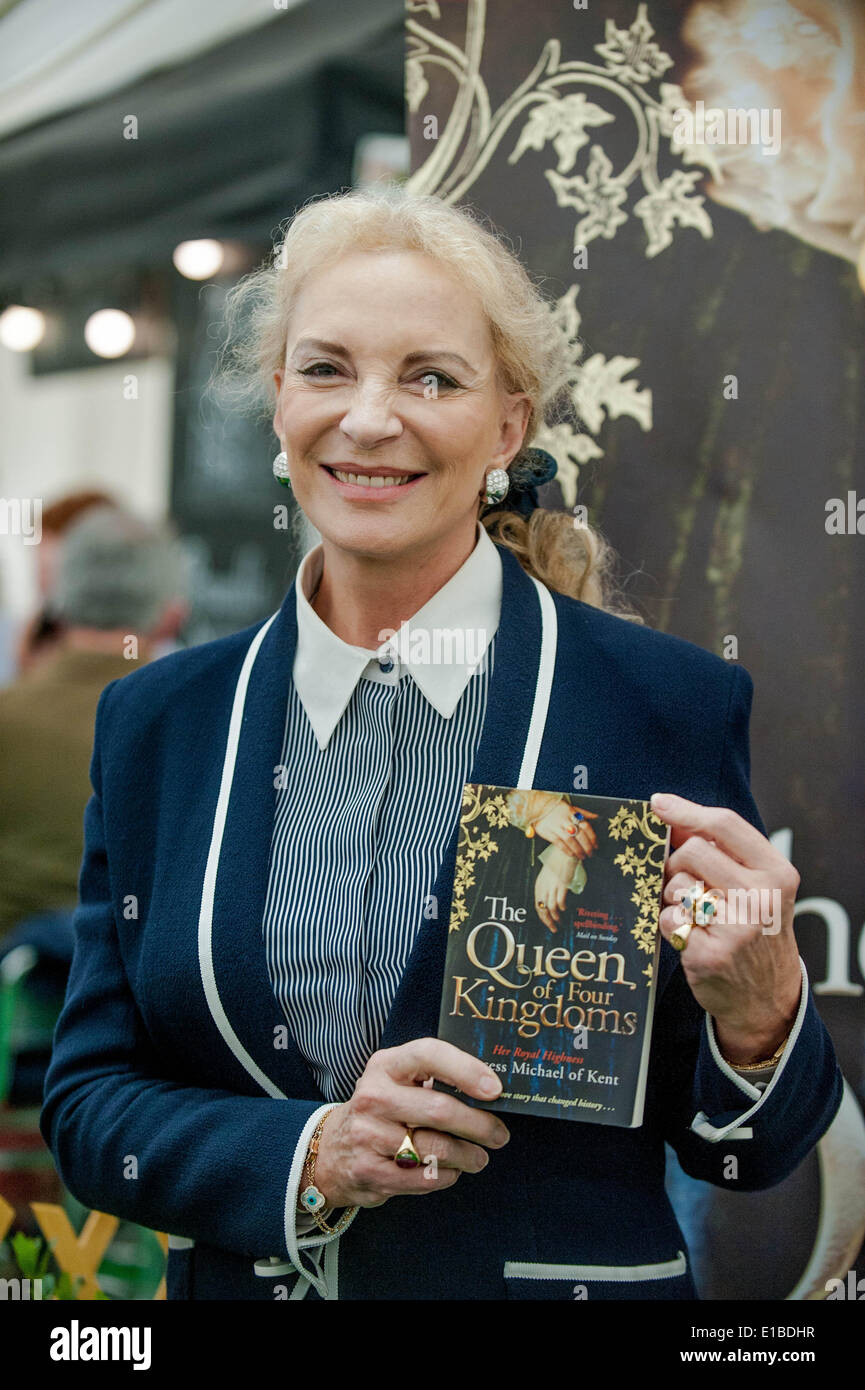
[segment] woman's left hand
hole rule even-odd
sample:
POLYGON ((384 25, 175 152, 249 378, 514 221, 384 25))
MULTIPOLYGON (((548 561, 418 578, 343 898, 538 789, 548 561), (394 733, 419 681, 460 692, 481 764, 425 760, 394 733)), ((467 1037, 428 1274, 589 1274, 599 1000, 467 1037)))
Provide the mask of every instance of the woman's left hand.
MULTIPOLYGON (((569 869, 569 877, 565 880, 551 865, 543 865, 536 878, 534 889, 536 911, 539 918, 550 931, 555 933, 560 916, 566 905, 569 881, 574 869, 569 869)), ((573 866, 573 858, 563 855, 568 865, 573 866)))
POLYGON ((704 806, 670 793, 652 797, 652 810, 671 827, 671 853, 665 874, 664 907, 659 918, 660 931, 668 940, 683 922, 681 898, 700 884, 701 891, 715 890, 717 914, 708 926, 694 926, 681 957, 682 966, 694 997, 715 1021, 716 1036, 724 1058, 734 1066, 770 1057, 789 1032, 800 1004, 802 978, 793 926, 794 905, 800 877, 795 868, 755 827, 729 808, 704 806))

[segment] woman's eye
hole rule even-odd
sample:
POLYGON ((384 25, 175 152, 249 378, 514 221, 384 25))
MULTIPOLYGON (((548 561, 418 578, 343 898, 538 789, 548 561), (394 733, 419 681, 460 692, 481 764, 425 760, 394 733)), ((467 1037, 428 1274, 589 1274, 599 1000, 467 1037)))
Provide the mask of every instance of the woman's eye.
MULTIPOLYGON (((457 390, 459 383, 440 370, 429 370, 416 379, 421 384, 426 386, 434 384, 437 388, 441 386, 457 390)), ((325 379, 331 374, 339 374, 339 369, 335 365, 327 362, 317 362, 299 370, 298 374, 325 379), (322 376, 323 371, 328 376, 322 376)))
POLYGON ((418 380, 425 386, 434 383, 437 377, 445 386, 452 388, 458 388, 458 383, 441 371, 437 370, 431 370, 424 373, 418 380))
POLYGON ((318 369, 323 367, 331 371, 337 371, 333 364, 323 362, 319 362, 299 370, 300 374, 305 375, 318 375, 318 369))

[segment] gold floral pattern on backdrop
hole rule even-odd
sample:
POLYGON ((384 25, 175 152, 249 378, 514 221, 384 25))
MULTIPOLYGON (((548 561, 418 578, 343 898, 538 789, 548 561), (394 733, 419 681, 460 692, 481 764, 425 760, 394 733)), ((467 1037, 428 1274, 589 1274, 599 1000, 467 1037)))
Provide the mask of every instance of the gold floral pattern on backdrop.
MULTIPOLYGON (((671 245, 677 229, 694 229, 707 238, 712 236, 712 222, 695 187, 706 169, 720 177, 714 153, 701 144, 673 143, 674 114, 689 105, 680 86, 662 79, 674 60, 657 45, 645 2, 635 6, 635 18, 627 30, 598 18, 597 62, 562 61, 560 41, 551 37, 519 86, 493 111, 481 70, 487 19, 487 0, 468 0, 463 48, 444 38, 431 26, 442 17, 436 0, 407 0, 406 100, 410 113, 417 115, 429 90, 424 68, 441 68, 453 78, 455 95, 445 126, 423 164, 407 179, 408 188, 455 203, 464 197, 505 139, 515 137, 507 161, 514 165, 527 150, 550 151, 556 163, 543 171, 558 207, 574 210, 574 260, 595 238, 611 239, 632 214, 643 223, 648 259, 671 245), (604 131, 625 124, 632 132, 630 157, 617 170, 603 145, 604 131), (680 165, 704 166, 688 171, 680 165)), ((567 423, 544 423, 534 442, 557 457, 562 495, 568 509, 575 505, 580 465, 605 456, 598 439, 606 420, 627 416, 647 432, 652 429, 652 394, 629 375, 641 364, 636 356, 593 354, 583 362, 576 283, 551 308, 552 327, 565 337, 571 369, 566 386, 582 431, 567 423)))

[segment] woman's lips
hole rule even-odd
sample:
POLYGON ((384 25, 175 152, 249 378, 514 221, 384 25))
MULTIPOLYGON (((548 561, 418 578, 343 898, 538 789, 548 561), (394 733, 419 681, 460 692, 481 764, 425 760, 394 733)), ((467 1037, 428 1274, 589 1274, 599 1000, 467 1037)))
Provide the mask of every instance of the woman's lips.
POLYGON ((400 495, 418 484, 421 479, 426 476, 424 473, 398 474, 394 471, 383 472, 377 475, 374 471, 360 475, 349 469, 336 469, 330 466, 322 465, 336 487, 346 496, 377 500, 392 496, 400 495), (349 476, 360 476, 369 477, 369 482, 348 482, 349 476), (387 481, 391 478, 399 478, 403 481, 387 481))

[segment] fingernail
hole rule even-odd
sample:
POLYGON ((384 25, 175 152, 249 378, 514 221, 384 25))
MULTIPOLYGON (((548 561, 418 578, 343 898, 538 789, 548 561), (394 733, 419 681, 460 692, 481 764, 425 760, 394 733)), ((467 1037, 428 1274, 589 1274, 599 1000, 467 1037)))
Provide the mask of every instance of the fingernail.
POLYGON ((670 801, 669 794, 653 793, 650 799, 650 803, 653 808, 657 808, 662 810, 668 808, 670 801))
POLYGON ((490 1096, 497 1095, 501 1088, 501 1082, 497 1077, 490 1076, 484 1078, 480 1083, 480 1089, 483 1094, 490 1096))

